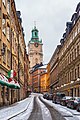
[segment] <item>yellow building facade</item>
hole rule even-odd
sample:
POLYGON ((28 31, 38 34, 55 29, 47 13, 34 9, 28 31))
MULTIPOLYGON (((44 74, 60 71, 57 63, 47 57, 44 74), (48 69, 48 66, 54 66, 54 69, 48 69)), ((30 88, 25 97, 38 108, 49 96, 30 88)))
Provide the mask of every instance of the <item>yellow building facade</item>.
POLYGON ((41 89, 41 93, 48 92, 47 89, 47 72, 43 72, 40 76, 40 83, 41 89))
POLYGON ((47 92, 50 92, 50 65, 49 62, 46 68, 47 72, 47 81, 46 79, 47 83, 47 92))
MULTIPOLYGON (((22 21, 20 15, 20 11, 16 11, 16 7, 15 2, 14 0, 0 0, 0 73, 3 74, 7 76, 8 71, 11 70, 11 69, 16 71, 17 75, 16 74, 16 79, 20 85, 20 89, 18 90, 12 89, 5 86, 0 85, 0 106, 8 104, 11 104, 15 102, 24 98, 24 81, 25 81, 24 77, 24 73, 28 71, 24 71, 24 60, 26 45, 24 39, 24 32, 22 26, 22 21)), ((26 75, 27 77, 27 74, 26 75)))
POLYGON ((50 64, 48 64, 46 68, 40 75, 40 83, 41 89, 41 93, 48 92, 50 92, 50 64))

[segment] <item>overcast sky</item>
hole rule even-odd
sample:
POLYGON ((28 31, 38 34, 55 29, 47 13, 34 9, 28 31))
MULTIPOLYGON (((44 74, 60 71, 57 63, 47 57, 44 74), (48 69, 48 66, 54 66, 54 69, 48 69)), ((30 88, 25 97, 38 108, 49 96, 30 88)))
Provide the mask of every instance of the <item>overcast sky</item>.
POLYGON ((39 36, 41 40, 42 38, 43 44, 44 59, 44 63, 48 63, 51 58, 52 55, 57 45, 60 44, 60 39, 61 39, 63 34, 65 31, 66 26, 66 22, 70 21, 72 14, 74 13, 78 3, 80 2, 80 0, 15 0, 16 4, 16 8, 21 11, 22 23, 24 30, 25 34, 25 38, 26 44, 26 46, 31 38, 31 31, 34 26, 34 21, 36 21, 36 25, 38 30, 39 30, 39 36))

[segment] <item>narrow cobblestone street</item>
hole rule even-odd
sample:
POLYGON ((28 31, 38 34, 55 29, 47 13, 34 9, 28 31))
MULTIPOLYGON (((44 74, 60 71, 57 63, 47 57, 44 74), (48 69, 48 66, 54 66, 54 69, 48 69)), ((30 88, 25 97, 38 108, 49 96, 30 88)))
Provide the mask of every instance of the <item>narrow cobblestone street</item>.
POLYGON ((44 116, 42 115, 41 106, 38 100, 37 101, 37 97, 35 97, 34 100, 34 106, 31 114, 28 120, 49 120, 47 119, 52 120, 63 120, 65 119, 61 116, 59 114, 57 111, 54 111, 56 110, 45 102, 39 97, 39 99, 42 103, 42 104, 46 106, 44 108, 43 106, 43 111, 48 112, 46 111, 48 110, 45 111, 45 108, 48 109, 50 113, 51 114, 48 113, 50 115, 46 116, 45 117, 45 113, 44 116), (51 118, 50 116, 51 115, 51 118))
POLYGON ((12 105, 1 109, 0 112, 0 120, 80 120, 80 112, 75 111, 77 110, 70 109, 65 106, 61 106, 63 105, 53 103, 52 100, 50 100, 44 99, 42 94, 34 93, 32 93, 29 97, 23 100, 12 105))
POLYGON ((42 117, 41 109, 39 105, 36 100, 36 96, 34 99, 34 106, 31 114, 28 120, 43 120, 42 117))

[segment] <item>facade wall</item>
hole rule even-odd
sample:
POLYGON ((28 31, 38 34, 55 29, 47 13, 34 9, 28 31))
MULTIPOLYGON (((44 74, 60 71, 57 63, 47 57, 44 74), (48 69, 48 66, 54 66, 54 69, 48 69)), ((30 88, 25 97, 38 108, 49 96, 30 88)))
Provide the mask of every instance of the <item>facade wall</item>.
POLYGON ((58 78, 59 66, 58 61, 59 63, 59 50, 61 47, 59 44, 56 48, 55 52, 54 52, 52 57, 49 63, 50 65, 50 92, 53 93, 55 89, 55 87, 57 87, 59 82, 58 78))
POLYGON ((30 76, 33 76, 31 77, 32 79, 32 91, 35 92, 41 92, 41 74, 44 72, 45 68, 38 68, 32 71, 30 76))
POLYGON ((20 25, 21 29, 21 30, 19 34, 19 57, 18 55, 19 59, 19 81, 21 85, 20 94, 20 101, 23 97, 24 99, 24 81, 25 83, 24 78, 24 64, 25 50, 25 46, 23 33, 22 28, 20 25))
POLYGON ((47 71, 47 92, 50 92, 50 66, 49 62, 46 69, 47 71))
MULTIPOLYGON (((29 70, 30 65, 29 62, 29 57, 27 53, 26 54, 26 50, 25 49, 25 53, 24 64, 25 62, 24 67, 24 97, 25 99, 28 95, 28 82, 30 78, 29 75, 30 77, 29 70)), ((31 92, 31 89, 30 90, 31 92)))
MULTIPOLYGON (((11 69, 15 70, 17 74, 17 78, 15 79, 18 79, 18 38, 17 33, 18 35, 18 30, 17 25, 18 27, 17 23, 18 24, 16 12, 16 9, 14 0, 9 1, 11 2, 10 5, 11 6, 10 9, 10 29, 9 27, 10 31, 10 34, 9 32, 10 36, 10 60, 9 58, 10 62, 10 69, 11 69)), ((15 90, 11 89, 10 95, 11 93, 10 98, 11 96, 10 100, 11 98, 11 103, 13 103, 17 101, 18 101, 17 94, 18 96, 18 90, 15 90)))
MULTIPOLYGON (((66 94, 69 94, 73 96, 73 90, 76 89, 74 90, 78 89, 78 92, 79 90, 79 84, 77 83, 77 79, 79 79, 80 77, 80 61, 79 63, 80 59, 80 55, 79 57, 80 53, 80 20, 78 20, 73 28, 73 29, 67 38, 67 39, 63 47, 60 52, 59 57, 60 60, 59 65, 59 71, 60 69, 59 74, 59 86, 60 88, 62 84, 62 88, 64 85, 69 85, 69 87, 72 83, 72 87, 70 87, 66 88, 66 92, 67 91, 66 94), (66 50, 65 47, 65 46, 67 46, 66 50), (72 93, 67 92, 69 91, 72 93), (64 53, 63 54, 63 55, 60 54, 64 53), (68 88, 70 90, 67 90, 68 88)), ((76 91, 74 95, 77 96, 78 95, 79 97, 79 92, 78 93, 77 95, 76 95, 76 91)))
MULTIPOLYGON (((8 9, 8 5, 7 7, 8 4, 11 9, 11 1, 9 2, 0 0, 0 14, 1 12, 0 17, 0 73, 5 74, 3 75, 7 75, 7 73, 10 69, 11 68, 11 64, 10 60, 11 56, 10 49, 11 51, 10 44, 11 43, 10 36, 11 38, 10 33, 11 24, 10 13, 10 9, 8 9), (2 55, 1 51, 4 47, 5 49, 5 53, 6 54, 2 55)), ((1 94, 0 99, 0 106, 1 106, 8 103, 9 102, 11 103, 10 99, 11 100, 10 94, 12 93, 8 94, 7 95, 8 90, 10 93, 10 90, 6 89, 8 88, 0 85, 0 96, 1 94)))
POLYGON ((42 73, 40 78, 40 82, 41 86, 40 84, 41 88, 41 93, 48 92, 47 89, 47 73, 42 73))
POLYGON ((34 91, 32 89, 32 74, 33 73, 29 72, 30 75, 28 81, 28 87, 30 91, 34 91))
MULTIPOLYGON (((57 64, 56 69, 52 69, 55 67, 55 64, 52 65, 54 66, 50 68, 50 72, 51 71, 53 75, 50 79, 51 79, 51 84, 52 84, 54 89, 53 92, 60 92, 60 91, 65 93, 66 95, 75 96, 80 96, 80 84, 79 86, 80 82, 80 13, 79 15, 80 10, 78 11, 76 11, 76 17, 74 20, 73 18, 75 14, 73 14, 71 21, 72 21, 72 25, 71 29, 69 33, 66 31, 66 36, 63 40, 63 43, 61 43, 61 48, 59 50, 58 54, 53 53, 52 60, 51 58, 50 64, 54 63, 54 61, 57 54, 58 56, 58 61, 55 63, 57 64), (57 76, 58 81, 55 79, 56 77, 57 76), (55 85, 54 82, 54 78, 55 80, 55 85), (58 69, 58 73, 57 71, 58 69)), ((76 6, 79 7, 79 6, 80 5, 76 6)), ((79 9, 77 8, 76 8, 77 10, 79 9)), ((69 28, 65 29, 67 30, 69 28)))
POLYGON ((32 87, 34 92, 39 92, 39 88, 38 83, 39 85, 39 81, 40 77, 39 79, 38 69, 36 70, 32 73, 32 87))
MULTIPOLYGON (((19 90, 12 89, 8 88, 5 86, 0 85, 0 106, 7 104, 11 104, 17 101, 24 98, 23 94, 24 92, 24 73, 23 75, 24 71, 24 51, 26 47, 24 39, 24 36, 21 22, 18 20, 20 20, 17 14, 16 10, 15 1, 13 0, 0 0, 0 14, 1 12, 0 17, 0 73, 1 73, 7 76, 8 71, 12 69, 13 70, 15 70, 17 74, 16 79, 19 83, 21 87, 21 89, 19 90), (5 48, 5 52, 2 56, 1 49, 5 48), (20 99, 19 98, 20 96, 20 99)), ((27 77, 27 74, 26 75, 27 77)))

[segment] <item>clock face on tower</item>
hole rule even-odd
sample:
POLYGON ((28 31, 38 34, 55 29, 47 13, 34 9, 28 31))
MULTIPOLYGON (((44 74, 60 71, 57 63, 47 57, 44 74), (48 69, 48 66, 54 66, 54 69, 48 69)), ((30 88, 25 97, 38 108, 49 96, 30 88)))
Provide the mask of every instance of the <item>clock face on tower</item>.
POLYGON ((34 46, 37 47, 40 45, 38 43, 34 43, 34 46))

